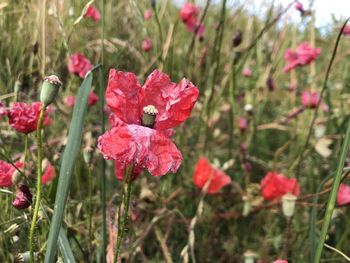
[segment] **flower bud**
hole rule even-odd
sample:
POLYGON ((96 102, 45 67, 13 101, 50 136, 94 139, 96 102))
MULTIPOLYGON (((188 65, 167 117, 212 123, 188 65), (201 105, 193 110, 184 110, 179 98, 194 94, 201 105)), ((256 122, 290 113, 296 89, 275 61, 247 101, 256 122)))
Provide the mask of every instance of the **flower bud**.
POLYGON ((238 30, 233 34, 232 43, 232 47, 236 47, 240 45, 242 41, 242 35, 243 37, 242 31, 238 30))
POLYGON ((29 188, 25 185, 21 185, 19 188, 20 191, 17 193, 15 198, 12 203, 13 206, 19 210, 28 208, 32 203, 32 195, 29 188))
POLYGON ((290 193, 288 193, 282 196, 282 210, 284 215, 289 218, 293 216, 294 215, 295 207, 295 202, 297 198, 298 197, 290 193))
POLYGON ((243 258, 244 256, 244 263, 254 263, 256 258, 257 258, 257 254, 254 252, 250 250, 248 250, 244 253, 243 258))
POLYGON ((253 113, 253 105, 251 104, 247 104, 244 106, 244 110, 250 115, 254 114, 253 113))
POLYGON ((57 94, 60 87, 61 87, 62 83, 56 75, 51 75, 44 78, 44 81, 41 88, 40 101, 46 106, 47 106, 53 102, 57 94))
POLYGON ((143 126, 151 128, 153 127, 155 122, 156 116, 158 114, 158 110, 152 105, 149 105, 143 108, 143 110, 142 123, 143 126))

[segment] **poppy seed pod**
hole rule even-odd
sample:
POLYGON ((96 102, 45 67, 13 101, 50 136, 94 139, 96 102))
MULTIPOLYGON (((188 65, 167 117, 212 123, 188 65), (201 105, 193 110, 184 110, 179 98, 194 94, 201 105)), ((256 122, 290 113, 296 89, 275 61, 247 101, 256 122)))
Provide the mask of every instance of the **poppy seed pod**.
POLYGON ((158 113, 158 111, 153 105, 149 105, 143 108, 142 125, 147 127, 152 128, 155 122, 156 117, 158 113))
POLYGON ((254 252, 250 250, 248 250, 244 253, 243 258, 244 256, 244 263, 254 263, 256 258, 257 258, 257 254, 254 252))
POLYGON ((293 216, 294 215, 295 207, 295 202, 297 198, 298 197, 290 193, 288 193, 282 196, 282 210, 284 215, 289 218, 293 216))
POLYGON ((240 45, 242 41, 243 35, 242 31, 238 30, 233 34, 232 41, 232 46, 233 48, 238 46, 240 45))
POLYGON ((44 78, 44 81, 41 88, 40 101, 46 106, 50 105, 54 100, 57 94, 60 87, 61 87, 62 83, 56 75, 51 75, 44 78))

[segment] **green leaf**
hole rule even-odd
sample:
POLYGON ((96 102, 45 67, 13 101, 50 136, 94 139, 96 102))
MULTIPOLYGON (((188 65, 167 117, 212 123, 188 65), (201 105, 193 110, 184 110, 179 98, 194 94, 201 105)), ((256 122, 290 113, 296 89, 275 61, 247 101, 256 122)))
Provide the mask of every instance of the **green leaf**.
POLYGON ((58 238, 59 248, 61 253, 64 261, 66 263, 74 263, 76 262, 72 251, 67 237, 65 232, 63 228, 61 227, 59 234, 59 240, 58 238))
POLYGON ((83 126, 87 105, 88 96, 91 89, 92 80, 93 78, 91 70, 86 76, 81 86, 80 86, 77 98, 77 102, 74 107, 73 114, 68 135, 68 141, 62 157, 62 162, 57 189, 53 215, 49 234, 47 248, 45 256, 45 263, 50 263, 54 262, 59 234, 61 228, 66 204, 72 179, 72 172, 74 168, 76 159, 80 149, 83 130, 83 126))

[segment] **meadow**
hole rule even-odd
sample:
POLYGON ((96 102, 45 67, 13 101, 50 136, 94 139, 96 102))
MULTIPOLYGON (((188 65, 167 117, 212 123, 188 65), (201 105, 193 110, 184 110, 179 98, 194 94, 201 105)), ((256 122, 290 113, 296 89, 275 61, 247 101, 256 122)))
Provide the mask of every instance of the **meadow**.
POLYGON ((190 1, 179 4, 169 0, 147 0, 35 1, 0 1, 0 262, 109 262, 230 262, 259 263, 350 262, 350 211, 350 153, 350 25, 346 19, 335 19, 323 31, 314 25, 317 12, 311 1, 288 1, 282 6, 270 1, 261 1, 261 12, 253 13, 250 1, 190 1))

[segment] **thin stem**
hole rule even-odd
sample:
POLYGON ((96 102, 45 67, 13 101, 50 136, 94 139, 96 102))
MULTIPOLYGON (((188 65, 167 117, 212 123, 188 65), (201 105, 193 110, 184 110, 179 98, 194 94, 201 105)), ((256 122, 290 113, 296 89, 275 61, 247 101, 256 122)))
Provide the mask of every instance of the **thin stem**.
POLYGON ((88 168, 88 186, 89 204, 89 209, 88 214, 89 212, 88 223, 89 242, 89 254, 91 257, 92 249, 92 216, 93 212, 92 193, 92 183, 91 166, 89 163, 88 168))
POLYGON ((37 139, 38 148, 37 165, 37 177, 36 194, 34 211, 30 229, 30 237, 29 241, 30 255, 30 263, 34 262, 34 235, 37 218, 40 204, 41 196, 41 188, 42 166, 42 143, 41 130, 42 128, 45 109, 47 107, 43 106, 42 106, 39 117, 37 127, 36 133, 37 139))
POLYGON ((338 189, 341 181, 343 169, 349 147, 350 141, 350 117, 348 120, 348 124, 345 138, 343 143, 341 152, 337 167, 336 174, 332 185, 332 189, 329 197, 323 222, 320 236, 316 251, 314 261, 312 262, 316 263, 320 262, 321 257, 328 230, 333 212, 337 196, 338 189))
MULTIPOLYGON (((134 166, 131 166, 126 168, 126 174, 124 175, 124 179, 127 186, 126 197, 124 189, 122 194, 123 198, 122 197, 124 209, 121 223, 118 217, 118 223, 119 221, 120 223, 120 228, 118 224, 118 234, 116 246, 116 253, 114 259, 114 263, 116 263, 118 259, 120 252, 121 246, 124 236, 125 232, 125 228, 128 218, 128 213, 130 200, 131 192, 131 184, 132 186, 131 178, 134 170, 134 166)), ((122 203, 121 203, 119 208, 119 210, 122 205, 122 203)))
POLYGON ((25 174, 26 158, 27 158, 28 148, 28 136, 29 135, 25 134, 24 143, 24 150, 23 165, 23 174, 25 174))

